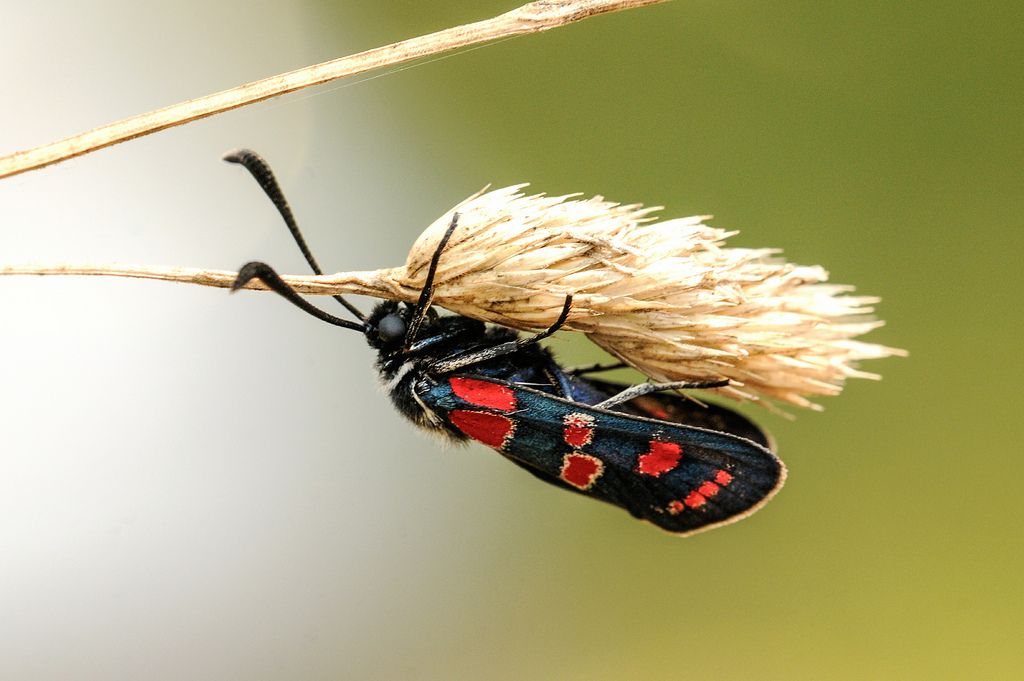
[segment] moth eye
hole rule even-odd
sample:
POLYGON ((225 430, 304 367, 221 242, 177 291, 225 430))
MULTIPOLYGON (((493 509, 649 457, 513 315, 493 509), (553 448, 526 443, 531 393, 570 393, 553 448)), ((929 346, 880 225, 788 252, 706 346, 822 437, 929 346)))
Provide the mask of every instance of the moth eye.
POLYGON ((380 321, 377 328, 377 335, 380 340, 386 342, 393 342, 403 339, 406 333, 406 324, 404 320, 396 314, 390 314, 383 317, 380 321))

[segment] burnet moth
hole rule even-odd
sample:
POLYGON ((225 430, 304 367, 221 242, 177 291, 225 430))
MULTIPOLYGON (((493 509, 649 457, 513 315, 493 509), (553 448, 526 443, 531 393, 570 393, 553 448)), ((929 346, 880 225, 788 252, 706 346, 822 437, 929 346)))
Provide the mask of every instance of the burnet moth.
MULTIPOLYGON (((419 427, 458 441, 477 440, 548 483, 615 505, 670 532, 685 535, 735 521, 758 510, 784 484, 785 467, 772 451, 768 436, 744 416, 720 406, 697 403, 665 390, 721 388, 729 381, 624 385, 586 377, 612 367, 596 366, 579 370, 565 370, 539 342, 561 328, 571 311, 572 297, 567 296, 559 319, 545 331, 525 338, 515 331, 458 315, 440 315, 431 307, 434 273, 459 220, 457 212, 433 253, 423 289, 416 305, 384 300, 366 316, 342 296, 334 296, 356 320, 338 318, 307 302, 266 263, 250 262, 239 270, 233 291, 256 279, 301 309, 335 326, 360 331, 377 354, 376 367, 396 410, 419 427)), ((266 161, 250 150, 230 152, 224 159, 247 168, 277 208, 314 273, 322 274, 266 161)))

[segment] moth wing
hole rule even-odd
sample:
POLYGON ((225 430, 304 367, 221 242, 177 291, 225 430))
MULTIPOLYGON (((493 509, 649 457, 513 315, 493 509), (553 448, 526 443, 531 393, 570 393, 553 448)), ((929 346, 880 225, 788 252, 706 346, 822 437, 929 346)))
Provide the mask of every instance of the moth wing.
POLYGON ((420 388, 421 399, 433 404, 455 430, 492 447, 545 480, 613 504, 672 533, 688 534, 737 520, 757 510, 781 487, 786 471, 781 461, 762 444, 736 435, 667 421, 601 409, 522 386, 484 377, 457 376, 420 388))

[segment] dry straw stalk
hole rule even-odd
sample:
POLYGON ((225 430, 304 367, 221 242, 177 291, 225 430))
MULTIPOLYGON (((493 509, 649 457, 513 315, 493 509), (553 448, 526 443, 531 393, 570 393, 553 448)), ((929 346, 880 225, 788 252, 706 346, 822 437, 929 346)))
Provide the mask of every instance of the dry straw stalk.
POLYGON ((122 120, 60 140, 0 157, 0 178, 40 168, 128 140, 302 89, 372 70, 395 65, 467 46, 556 28, 596 15, 661 3, 667 0, 538 0, 486 20, 458 26, 270 77, 122 120))

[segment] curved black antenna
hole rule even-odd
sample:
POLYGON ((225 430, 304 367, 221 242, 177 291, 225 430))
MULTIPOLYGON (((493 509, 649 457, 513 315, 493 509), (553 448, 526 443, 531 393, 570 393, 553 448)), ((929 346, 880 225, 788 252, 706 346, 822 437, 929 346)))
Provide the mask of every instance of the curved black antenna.
MULTIPOLYGON (((248 149, 237 149, 224 155, 222 160, 241 165, 247 169, 277 209, 307 262, 315 274, 322 276, 323 272, 308 246, 299 228, 288 203, 269 164, 257 153, 248 149)), ((331 296, 362 322, 366 319, 363 313, 341 295, 331 296)))
POLYGON ((431 259, 425 281, 408 326, 403 350, 407 352, 415 341, 418 330, 429 310, 434 291, 433 283, 441 255, 458 224, 459 215, 456 211, 452 216, 451 222, 436 247, 431 259))
POLYGON ((259 279, 269 288, 312 316, 334 325, 359 331, 365 333, 366 329, 364 325, 334 316, 314 306, 307 301, 290 286, 282 280, 273 268, 263 262, 249 262, 241 268, 231 288, 233 292, 240 289, 253 279, 259 279))

